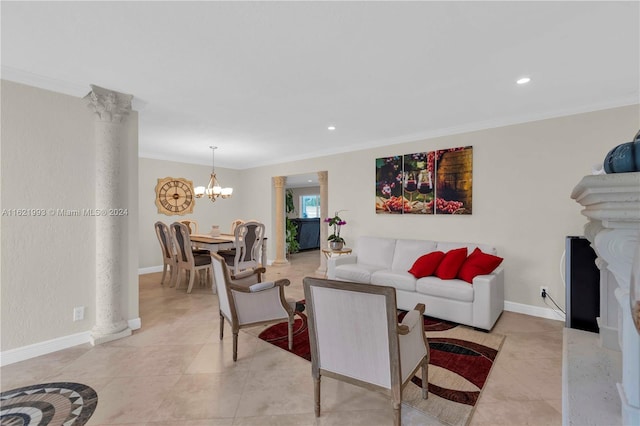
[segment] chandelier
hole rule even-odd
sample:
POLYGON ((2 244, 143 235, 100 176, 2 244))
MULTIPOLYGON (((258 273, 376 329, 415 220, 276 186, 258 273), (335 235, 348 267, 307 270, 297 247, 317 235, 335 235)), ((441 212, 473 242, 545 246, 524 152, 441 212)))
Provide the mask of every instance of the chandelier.
POLYGON ((212 150, 212 170, 209 182, 206 188, 203 186, 201 186, 194 188, 194 193, 197 198, 201 198, 206 195, 214 203, 218 197, 225 199, 232 196, 233 188, 227 187, 223 188, 217 180, 215 172, 215 150, 218 148, 215 146, 209 146, 212 150))

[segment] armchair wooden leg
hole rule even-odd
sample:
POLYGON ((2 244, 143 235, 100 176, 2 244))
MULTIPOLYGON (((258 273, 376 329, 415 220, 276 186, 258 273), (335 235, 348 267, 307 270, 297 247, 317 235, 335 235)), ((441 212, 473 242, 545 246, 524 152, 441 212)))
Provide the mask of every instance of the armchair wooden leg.
POLYGON ((233 334, 233 360, 234 362, 237 361, 237 355, 238 337, 238 331, 234 331, 233 334))
POLYGON ((219 339, 222 340, 224 335, 224 317, 221 311, 220 312, 220 326, 219 335, 219 339))
POLYGON ((289 315, 288 326, 288 345, 289 351, 291 351, 293 346, 293 329, 294 319, 293 315, 289 315))
POLYGON ((423 361, 422 368, 422 398, 424 399, 428 399, 428 359, 425 357, 423 361))
POLYGON ((321 381, 321 377, 319 376, 316 378, 314 378, 314 405, 315 415, 316 417, 320 417, 320 403, 321 381))

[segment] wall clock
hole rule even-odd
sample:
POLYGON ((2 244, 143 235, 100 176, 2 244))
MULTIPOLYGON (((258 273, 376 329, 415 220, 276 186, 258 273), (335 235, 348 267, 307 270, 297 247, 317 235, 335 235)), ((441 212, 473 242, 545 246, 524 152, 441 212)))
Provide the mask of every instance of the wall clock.
POLYGON ((192 181, 182 178, 164 177, 166 178, 158 178, 158 182, 155 189, 156 193, 155 203, 158 209, 158 213, 162 213, 166 215, 182 215, 192 213, 195 205, 195 199, 192 181))

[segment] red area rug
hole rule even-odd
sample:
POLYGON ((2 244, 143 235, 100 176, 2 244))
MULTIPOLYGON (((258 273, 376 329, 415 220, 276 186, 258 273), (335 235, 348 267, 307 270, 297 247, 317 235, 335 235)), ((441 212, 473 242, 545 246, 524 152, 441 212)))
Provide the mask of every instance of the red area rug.
MULTIPOLYGON (((436 417, 445 424, 456 425, 463 425, 468 422, 482 390, 487 381, 491 369, 504 340, 505 336, 477 331, 462 325, 425 316, 424 320, 426 336, 430 347, 429 387, 429 399, 423 400, 420 393, 421 379, 416 375, 403 391, 403 402, 419 410, 436 417)), ((311 359, 306 315, 300 311, 304 309, 304 301, 298 303, 293 333, 293 353, 307 360, 311 359)), ((259 338, 265 341, 288 351, 287 323, 280 323, 267 328, 259 334, 259 338)), ((399 311, 399 322, 407 312, 399 311)))

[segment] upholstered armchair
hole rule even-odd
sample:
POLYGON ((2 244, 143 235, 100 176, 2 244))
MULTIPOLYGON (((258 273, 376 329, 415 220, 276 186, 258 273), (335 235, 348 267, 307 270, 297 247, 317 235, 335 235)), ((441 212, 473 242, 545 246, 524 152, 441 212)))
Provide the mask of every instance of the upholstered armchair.
POLYGON ((394 425, 399 426, 401 422, 402 390, 418 370, 422 367, 422 396, 425 400, 428 395, 428 373, 429 349, 424 332, 424 305, 420 304, 403 318, 402 324, 398 324, 395 295, 395 289, 391 287, 328 280, 307 277, 303 280, 307 311, 314 383, 315 415, 320 417, 321 376, 327 376, 369 389, 381 391, 391 397, 394 411, 394 425))
POLYGON ((245 272, 241 280, 233 280, 224 259, 215 253, 211 253, 211 257, 213 265, 215 283, 219 301, 220 325, 220 341, 224 335, 224 322, 226 321, 230 324, 233 335, 233 360, 237 361, 238 332, 242 328, 271 323, 288 322, 288 346, 291 351, 293 343, 293 336, 292 332, 294 319, 295 299, 285 297, 284 288, 290 284, 289 279, 281 279, 274 282, 261 282, 261 274, 265 270, 261 268, 245 272))

